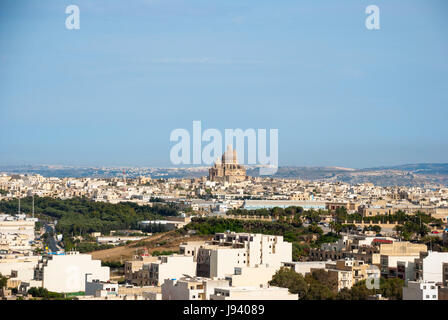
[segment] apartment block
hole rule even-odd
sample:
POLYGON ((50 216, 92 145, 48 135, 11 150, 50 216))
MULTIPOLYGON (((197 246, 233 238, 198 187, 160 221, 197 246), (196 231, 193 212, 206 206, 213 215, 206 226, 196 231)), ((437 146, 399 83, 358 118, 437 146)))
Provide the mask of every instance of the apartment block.
POLYGON ((134 259, 129 261, 125 261, 124 271, 125 273, 125 282, 136 285, 144 285, 142 279, 142 273, 138 271, 142 270, 144 263, 149 264, 148 263, 157 261, 157 257, 147 255, 135 256, 134 255, 134 259))
POLYGON ((146 282, 144 285, 148 285, 161 286, 164 282, 165 279, 175 279, 180 278, 185 275, 194 276, 196 272, 196 264, 193 260, 193 256, 175 255, 171 255, 169 256, 162 256, 158 257, 157 261, 146 264, 143 265, 142 274, 144 274, 146 282))
POLYGON ((88 254, 79 254, 79 252, 67 252, 66 254, 45 256, 42 262, 40 262, 35 271, 35 280, 42 280, 42 286, 50 291, 63 293, 78 292, 85 292, 85 280, 86 274, 91 274, 93 279, 104 281, 108 281, 110 276, 110 271, 109 267, 103 267, 100 260, 92 260, 92 256, 88 254))
POLYGON ((420 258, 420 253, 427 253, 427 246, 423 244, 416 244, 405 241, 403 242, 394 242, 390 244, 382 244, 380 250, 381 257, 380 258, 380 263, 381 275, 385 277, 391 277, 389 278, 399 277, 405 280, 411 280, 415 277, 412 270, 414 269, 415 259, 420 258))

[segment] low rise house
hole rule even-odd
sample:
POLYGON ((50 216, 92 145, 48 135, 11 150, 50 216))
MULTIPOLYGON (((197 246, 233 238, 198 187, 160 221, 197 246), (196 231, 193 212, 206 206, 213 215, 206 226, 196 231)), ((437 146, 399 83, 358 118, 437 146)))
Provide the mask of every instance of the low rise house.
POLYGON ((304 276, 309 273, 310 273, 312 268, 314 270, 321 269, 325 269, 326 264, 330 261, 307 261, 301 262, 282 262, 282 267, 290 268, 291 269, 298 273, 302 274, 304 276))
POLYGON ((216 288, 214 292, 215 293, 210 296, 210 300, 298 300, 298 295, 289 293, 288 288, 270 287, 229 287, 227 288, 216 288))
POLYGON ((134 284, 139 286, 143 284, 141 280, 141 273, 138 271, 142 270, 144 264, 157 261, 157 257, 148 255, 147 253, 146 255, 138 255, 134 256, 134 259, 129 261, 125 261, 124 272, 125 270, 125 279, 126 283, 134 284))
POLYGON ((225 280, 219 279, 214 279, 195 277, 183 277, 179 279, 166 279, 162 287, 162 300, 209 300, 211 294, 213 294, 216 287, 229 287, 229 282, 225 280))
POLYGON ((142 270, 140 271, 142 275, 143 281, 142 280, 143 285, 148 285, 161 286, 165 279, 176 279, 182 277, 183 275, 194 276, 196 272, 196 264, 193 260, 193 256, 175 255, 171 255, 169 256, 162 256, 158 257, 157 261, 144 264, 142 270))
POLYGON ((92 274, 86 274, 85 285, 85 295, 97 296, 101 296, 102 295, 102 291, 106 293, 108 295, 118 295, 118 283, 109 281, 102 281, 93 279, 92 274))
POLYGON ((268 285, 268 282, 271 281, 273 276, 276 272, 278 268, 262 265, 255 267, 246 267, 248 266, 234 268, 234 273, 225 277, 225 279, 229 281, 230 286, 239 287, 264 286, 268 285))
POLYGON ((407 284, 403 288, 403 300, 438 300, 438 287, 434 281, 408 281, 407 284))

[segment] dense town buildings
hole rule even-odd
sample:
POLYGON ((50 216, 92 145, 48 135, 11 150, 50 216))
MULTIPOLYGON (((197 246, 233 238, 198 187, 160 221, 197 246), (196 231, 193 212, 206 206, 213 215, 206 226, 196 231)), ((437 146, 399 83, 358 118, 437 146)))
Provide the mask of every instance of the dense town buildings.
MULTIPOLYGON (((167 299, 186 299, 197 300, 220 299, 298 299, 281 288, 270 287, 269 282, 277 271, 284 266, 304 276, 318 270, 325 270, 337 284, 337 290, 349 289, 361 281, 380 278, 400 278, 406 281, 406 298, 430 299, 447 297, 448 261, 446 253, 434 252, 424 244, 404 241, 398 237, 395 228, 398 223, 353 221, 356 228, 352 233, 343 233, 340 239, 311 249, 306 261, 292 261, 292 244, 279 236, 261 234, 226 232, 215 234, 210 241, 187 241, 180 244, 178 253, 157 257, 144 253, 124 262, 124 285, 110 280, 110 271, 89 255, 63 251, 38 253, 36 249, 44 247, 40 237, 47 230, 34 228, 37 221, 28 209, 14 215, 0 214, 0 273, 8 278, 8 285, 25 294, 29 288, 41 286, 55 292, 85 292, 78 299, 112 300, 167 299), (75 266, 78 273, 69 279, 63 272, 69 266, 75 266), (363 232, 363 227, 381 226, 381 234, 363 232)), ((49 178, 37 175, 0 175, 0 200, 16 199, 34 196, 44 196, 66 199, 74 197, 85 197, 94 201, 117 203, 125 201, 152 206, 155 198, 181 205, 190 209, 177 217, 139 221, 139 229, 163 225, 169 230, 179 229, 190 223, 193 216, 212 216, 226 218, 274 221, 279 217, 271 216, 230 215, 228 210, 237 209, 249 210, 297 207, 321 213, 321 228, 328 232, 336 211, 344 208, 347 213, 366 218, 392 215, 402 211, 407 215, 423 212, 446 223, 448 216, 448 188, 396 187, 379 187, 369 183, 353 185, 337 182, 313 181, 246 176, 245 168, 238 163, 235 150, 229 150, 211 167, 209 177, 186 179, 153 179, 144 176, 132 179, 110 178, 49 178)), ((129 230, 124 233, 107 235, 96 231, 90 234, 99 245, 118 245, 131 241, 139 241, 152 234, 144 234, 139 230, 129 230)), ((447 239, 443 226, 438 229, 434 235, 447 239)))
POLYGON ((358 213, 364 217, 393 214, 399 211, 414 215, 417 211, 423 212, 447 222, 448 212, 448 188, 444 187, 431 188, 413 187, 379 187, 368 183, 353 185, 337 182, 313 181, 264 177, 247 177, 233 171, 228 177, 241 177, 237 178, 215 179, 215 173, 210 177, 184 179, 150 179, 143 177, 133 179, 113 178, 48 178, 37 175, 0 175, 0 189, 5 190, 0 199, 15 199, 32 195, 54 197, 64 199, 81 196, 97 201, 116 203, 123 201, 151 205, 151 198, 158 198, 186 204, 191 207, 193 211, 205 214, 215 213, 222 214, 233 208, 253 209, 278 207, 301 206, 305 209, 326 210, 333 212, 337 209, 343 207, 350 213, 358 213))

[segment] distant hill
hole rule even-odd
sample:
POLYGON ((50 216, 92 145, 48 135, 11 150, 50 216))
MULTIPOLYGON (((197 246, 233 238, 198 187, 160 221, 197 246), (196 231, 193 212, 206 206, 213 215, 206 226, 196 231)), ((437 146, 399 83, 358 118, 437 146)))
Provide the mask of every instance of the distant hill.
MULTIPOLYGON (((307 180, 311 180, 330 179, 340 174, 344 174, 355 171, 355 169, 351 169, 335 167, 296 167, 288 166, 286 167, 280 167, 274 177, 281 178, 294 178, 307 180)), ((248 175, 253 176, 258 176, 259 168, 254 168, 247 171, 248 175)))
POLYGON ((435 164, 431 163, 423 163, 419 164, 409 164, 393 166, 389 166, 373 168, 363 169, 359 171, 370 171, 387 170, 391 170, 404 171, 411 172, 417 174, 443 175, 448 175, 448 163, 439 163, 435 164))
MULTIPOLYGON (((448 186, 448 163, 444 164, 411 164, 392 166, 386 166, 374 168, 356 169, 333 167, 280 167, 274 177, 283 178, 292 178, 310 180, 339 181, 352 184, 363 183, 371 183, 381 186, 414 186, 427 187, 448 186)), ((253 175, 258 175, 258 170, 253 170, 253 175)))

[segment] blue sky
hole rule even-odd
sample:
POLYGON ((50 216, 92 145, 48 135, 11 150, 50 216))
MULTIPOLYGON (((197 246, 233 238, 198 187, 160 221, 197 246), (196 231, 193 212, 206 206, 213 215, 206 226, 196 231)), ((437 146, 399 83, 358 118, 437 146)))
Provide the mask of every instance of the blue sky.
POLYGON ((201 120, 203 128, 277 128, 279 132, 279 164, 303 166, 340 166, 357 168, 423 162, 448 162, 448 3, 443 0, 412 1, 376 0, 329 1, 165 0, 94 1, 74 0, 2 0, 0 6, 0 164, 124 165, 129 166, 170 166, 170 132, 178 127, 192 130, 192 120, 201 120), (364 23, 366 18, 365 9, 370 3, 380 7, 380 30, 366 30, 364 23), (65 29, 65 8, 72 3, 80 7, 80 30, 65 29))

